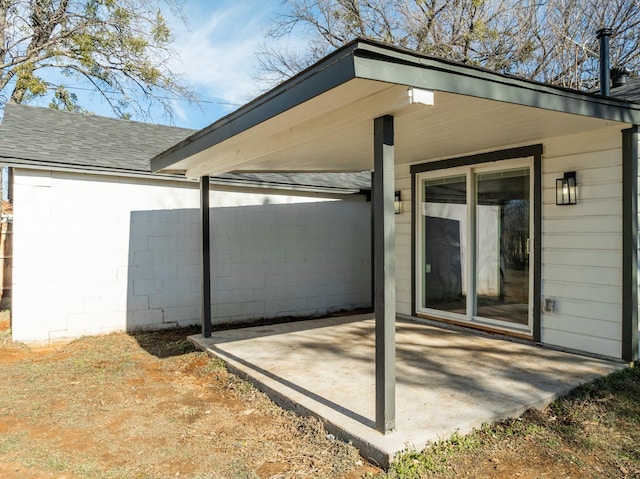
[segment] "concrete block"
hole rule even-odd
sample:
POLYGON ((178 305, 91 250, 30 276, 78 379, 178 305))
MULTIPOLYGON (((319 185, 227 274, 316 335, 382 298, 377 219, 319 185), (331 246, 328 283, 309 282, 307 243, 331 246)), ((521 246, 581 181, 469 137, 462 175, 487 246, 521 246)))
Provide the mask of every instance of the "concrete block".
POLYGON ((242 302, 236 303, 217 303, 217 311, 216 318, 221 319, 237 317, 242 315, 242 302))
POLYGON ((166 292, 161 294, 150 295, 148 296, 150 309, 160 309, 172 307, 176 302, 177 295, 174 293, 170 293, 166 292))
POLYGON ((200 304, 200 291, 195 289, 188 292, 176 294, 174 306, 178 307, 198 305, 200 304))
POLYGON ((177 307, 172 307, 164 309, 164 323, 175 322, 187 322, 196 323, 200 321, 200 309, 199 305, 191 305, 193 306, 177 307))
POLYGON ((103 297, 84 298, 79 301, 82 305, 82 312, 87 313, 101 313, 113 311, 123 309, 123 305, 119 304, 116 298, 108 296, 101 296, 103 297))
MULTIPOLYGON (((265 287, 265 277, 256 272, 255 276, 242 277, 241 282, 240 289, 261 289, 265 287)), ((255 269, 260 269, 259 267, 255 269)))
POLYGON ((242 303, 242 315, 246 317, 255 318, 259 317, 264 315, 265 309, 265 301, 252 301, 250 302, 246 302, 242 303))
POLYGON ((163 292, 163 280, 144 280, 134 280, 133 288, 133 292, 135 296, 147 296, 157 294, 163 292))
POLYGON ((175 278, 172 282, 171 287, 173 289, 168 289, 168 285, 165 284, 167 291, 171 293, 182 294, 189 293, 193 291, 193 281, 190 279, 179 278, 175 278))
POLYGON ((214 287, 216 291, 229 291, 238 290, 243 288, 243 282, 242 278, 235 276, 228 276, 215 279, 214 287))
POLYGON ((148 238, 149 250, 154 251, 167 252, 171 254, 177 251, 178 242, 176 236, 153 236, 148 238))
POLYGON ((154 310, 136 311, 131 312, 131 323, 127 326, 130 328, 156 326, 160 326, 163 322, 163 311, 159 309, 154 310))
POLYGON ((184 224, 190 224, 199 223, 199 209, 179 209, 179 223, 184 224))
POLYGON ((254 300, 259 301, 263 301, 269 299, 278 299, 278 293, 280 289, 277 287, 272 287, 268 284, 266 287, 260 288, 254 290, 254 300))
POLYGON ((272 317, 280 314, 288 309, 286 301, 279 299, 268 299, 264 301, 264 307, 265 315, 272 317))
POLYGON ((324 296, 306 296, 306 303, 308 308, 315 309, 328 309, 327 301, 324 296))
POLYGON ((174 209, 175 210, 166 209, 162 209, 159 214, 161 221, 167 223, 172 224, 180 222, 180 210, 174 209))
POLYGON ((142 250, 133 252, 132 256, 133 262, 132 260, 131 266, 145 266, 155 264, 162 261, 163 257, 156 252, 146 249, 142 250))
MULTIPOLYGON (((53 282, 48 285, 48 292, 53 295, 56 295, 62 298, 67 298, 70 300, 73 298, 100 298, 102 293, 100 282, 94 281, 86 280, 82 282, 75 281, 71 282, 53 282)), ((55 301, 50 304, 56 304, 55 301)))
POLYGON ((235 290, 213 291, 212 294, 212 300, 217 303, 239 303, 247 301, 252 301, 255 299, 253 290, 233 289, 235 290))
POLYGON ((200 270, 199 266, 192 264, 177 264, 177 272, 178 270, 177 277, 179 279, 192 279, 199 278, 200 270))
POLYGON ((141 311, 149 309, 149 296, 140 296, 128 295, 126 303, 126 311, 141 311))

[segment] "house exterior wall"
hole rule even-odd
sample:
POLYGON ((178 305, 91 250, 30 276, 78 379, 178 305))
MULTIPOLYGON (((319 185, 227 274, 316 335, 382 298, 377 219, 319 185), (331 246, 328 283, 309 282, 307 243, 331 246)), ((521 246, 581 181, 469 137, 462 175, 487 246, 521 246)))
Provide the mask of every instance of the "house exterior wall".
MULTIPOLYGON (((199 189, 190 183, 16 169, 14 187, 15 218, 12 326, 15 341, 44 342, 123 330, 153 329, 200 323, 199 189)), ((360 196, 340 198, 310 194, 290 195, 268 190, 215 190, 211 191, 212 255, 212 310, 214 323, 227 323, 249 319, 312 315, 370 305, 370 205, 360 196)))
POLYGON ((543 226, 542 263, 542 296, 556 300, 556 312, 542 314, 542 343, 565 347, 617 358, 621 357, 622 313, 622 135, 619 127, 602 131, 545 141, 543 160, 543 226), (555 179, 562 176, 562 171, 577 171, 578 204, 570 206, 555 206, 555 179))
POLYGON ((396 221, 396 233, 395 237, 396 257, 396 309, 399 314, 412 315, 412 229, 411 224, 414 214, 412 208, 412 190, 410 168, 410 164, 397 164, 395 168, 395 187, 396 191, 401 191, 402 205, 402 213, 395 215, 396 221))
MULTIPOLYGON (((617 358, 621 358, 622 310, 622 143, 621 128, 614 127, 601 131, 543 140, 542 177, 543 192, 542 205, 542 297, 556 300, 556 311, 552 313, 541 312, 541 339, 544 344, 583 351, 594 354, 617 358), (555 201, 555 181, 564 171, 577 171, 578 191, 578 205, 556 206, 555 201)), ((411 292, 412 285, 411 222, 412 217, 410 164, 397 164, 396 169, 396 190, 402 191, 403 213, 396 216, 397 282, 397 313, 412 315, 411 292)))

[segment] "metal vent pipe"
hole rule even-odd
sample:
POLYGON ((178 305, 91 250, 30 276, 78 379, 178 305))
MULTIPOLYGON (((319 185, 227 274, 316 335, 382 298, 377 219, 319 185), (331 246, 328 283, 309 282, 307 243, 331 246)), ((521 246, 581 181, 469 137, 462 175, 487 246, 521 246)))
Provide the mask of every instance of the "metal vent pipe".
POLYGON ((609 40, 612 34, 612 28, 602 28, 597 31, 597 38, 600 44, 599 52, 600 74, 600 94, 604 96, 610 96, 610 51, 609 40))

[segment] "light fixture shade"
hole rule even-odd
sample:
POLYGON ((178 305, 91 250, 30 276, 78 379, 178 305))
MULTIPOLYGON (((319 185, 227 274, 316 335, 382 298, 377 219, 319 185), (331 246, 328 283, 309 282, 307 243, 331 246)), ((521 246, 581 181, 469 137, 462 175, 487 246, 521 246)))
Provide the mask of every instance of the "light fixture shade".
POLYGON ((402 213, 402 206, 401 191, 395 191, 394 196, 394 210, 395 214, 398 214, 402 213))
POLYGON ((570 172, 565 172, 562 178, 556 179, 556 205, 572 205, 577 204, 577 189, 576 174, 575 170, 570 172))

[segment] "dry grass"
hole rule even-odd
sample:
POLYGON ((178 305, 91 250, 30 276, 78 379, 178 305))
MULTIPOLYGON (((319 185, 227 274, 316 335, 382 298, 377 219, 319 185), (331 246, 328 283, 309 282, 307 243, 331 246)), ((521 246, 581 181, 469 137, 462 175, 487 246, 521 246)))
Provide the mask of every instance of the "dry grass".
POLYGON ((3 377, 0 385, 0 479, 59 477, 67 478, 152 479, 184 477, 201 479, 230 478, 358 477, 371 468, 363 464, 356 450, 342 442, 328 440, 319 421, 298 417, 279 408, 249 384, 228 373, 222 364, 195 350, 184 338, 193 331, 173 330, 164 332, 82 338, 67 345, 51 349, 33 350, 6 340, 0 341, 0 361, 3 377))
POLYGON ((523 417, 492 424, 463 437, 455 436, 449 440, 433 445, 421 452, 408 451, 397 459, 388 473, 381 473, 378 478, 527 478, 640 478, 640 367, 613 374, 596 382, 577 389, 567 397, 557 401, 544 411, 529 410, 523 417))
POLYGON ((543 411, 528 411, 523 417, 489 425, 467 436, 456 436, 421 451, 407 451, 396 460, 387 474, 363 463, 355 449, 339 441, 330 441, 319 421, 301 418, 282 410, 247 383, 228 373, 223 364, 195 350, 185 337, 198 330, 173 330, 161 332, 84 338, 64 346, 47 349, 33 349, 11 342, 8 332, 0 330, 0 479, 47 478, 69 479, 258 478, 356 478, 360 477, 397 478, 640 478, 640 368, 629 369, 583 387, 543 411))

